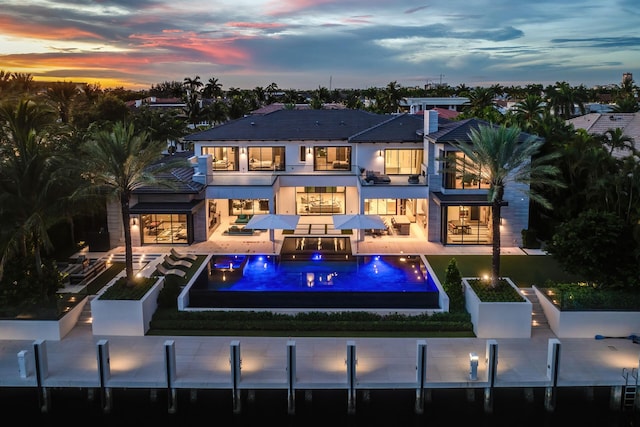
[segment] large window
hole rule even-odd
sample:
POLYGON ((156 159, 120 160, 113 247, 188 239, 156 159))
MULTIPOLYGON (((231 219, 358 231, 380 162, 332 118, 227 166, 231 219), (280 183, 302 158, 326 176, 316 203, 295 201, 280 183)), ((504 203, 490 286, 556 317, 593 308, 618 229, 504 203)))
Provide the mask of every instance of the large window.
POLYGON ((444 211, 445 243, 454 244, 488 244, 492 243, 491 215, 491 210, 490 206, 478 206, 457 205, 443 207, 444 211))
POLYGON ((407 217, 412 222, 416 222, 417 212, 417 206, 418 204, 417 199, 387 199, 364 199, 364 214, 379 215, 402 215, 407 217))
POLYGON ((208 154, 212 155, 213 169, 214 172, 219 171, 239 171, 238 152, 239 152, 238 147, 228 146, 230 147, 202 147, 202 155, 206 155, 208 154))
POLYGON ((322 215, 345 214, 345 187, 341 186, 339 187, 296 187, 296 198, 297 212, 301 215, 322 215))
POLYGON ((188 243, 188 235, 187 214, 145 214, 141 215, 142 229, 142 244, 165 244, 188 243))
POLYGON ((329 170, 350 171, 351 169, 351 147, 327 147, 329 146, 320 147, 316 146, 314 149, 314 170, 321 171, 329 170))
POLYGON ((483 171, 481 168, 465 166, 465 155, 461 152, 451 152, 446 153, 443 158, 447 158, 443 172, 443 187, 449 189, 488 189, 490 185, 489 181, 485 179, 483 171))
POLYGON ((396 199, 365 199, 364 204, 364 214, 385 215, 395 215, 398 213, 396 199))
POLYGON ((248 171, 280 171, 285 170, 285 147, 248 147, 248 171))
POLYGON ((385 169, 385 173, 389 175, 398 175, 421 174, 421 165, 423 161, 423 149, 384 149, 385 169))
POLYGON ((230 199, 229 211, 229 215, 234 216, 238 215, 269 214, 269 199, 230 199))

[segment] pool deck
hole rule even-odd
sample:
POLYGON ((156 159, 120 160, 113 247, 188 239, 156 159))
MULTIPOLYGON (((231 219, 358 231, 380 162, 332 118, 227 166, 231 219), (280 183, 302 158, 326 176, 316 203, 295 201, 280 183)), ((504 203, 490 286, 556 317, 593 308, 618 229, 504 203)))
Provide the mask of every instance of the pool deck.
MULTIPOLYGON (((38 387, 46 389, 59 387, 167 389, 167 347, 175 348, 175 377, 171 385, 176 389, 227 389, 231 390, 288 389, 287 359, 291 345, 295 347, 295 390, 334 389, 419 389, 420 385, 417 378, 418 354, 424 347, 426 373, 424 389, 457 388, 489 390, 496 387, 527 388, 581 387, 586 389, 585 400, 589 399, 589 387, 611 387, 613 397, 620 399, 625 380, 622 373, 638 371, 640 346, 629 339, 558 339, 549 328, 534 328, 530 339, 428 338, 361 338, 247 337, 94 336, 90 325, 78 323, 61 341, 46 341, 47 371, 39 384, 32 362, 24 378, 19 371, 19 352, 26 351, 28 361, 34 358, 36 340, 0 340, 0 387, 38 387), (110 373, 101 384, 98 359, 98 346, 108 344, 110 373), (558 375, 556 381, 549 373, 549 353, 553 345, 559 346, 558 375), (241 373, 235 382, 230 364, 235 349, 241 350, 241 373), (496 349, 498 363, 494 378, 489 378, 488 351, 490 345, 496 349), (348 348, 356 349, 355 375, 351 378, 347 368, 348 348), (476 380, 470 378, 470 353, 480 355, 476 380)), ((412 223, 412 236, 367 237, 357 245, 359 254, 491 254, 491 247, 444 247, 426 242, 422 228, 412 223)), ((215 233, 209 241, 186 247, 176 247, 179 251, 198 254, 219 253, 273 253, 269 233, 252 236, 225 236, 215 233)), ((134 249, 137 256, 150 255, 159 263, 171 247, 146 246, 134 249)), ((543 254, 535 251, 528 254, 519 248, 503 248, 502 254, 529 256, 543 254)), ((108 253, 90 253, 91 258, 111 255, 122 256, 123 248, 119 246, 108 253)), ((276 230, 276 250, 285 236, 276 230)))

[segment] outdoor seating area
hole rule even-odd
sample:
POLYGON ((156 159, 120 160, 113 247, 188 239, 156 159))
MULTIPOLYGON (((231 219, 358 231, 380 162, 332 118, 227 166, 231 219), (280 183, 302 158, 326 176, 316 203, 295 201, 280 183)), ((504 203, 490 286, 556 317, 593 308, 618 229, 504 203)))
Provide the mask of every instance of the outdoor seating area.
POLYGON ((69 285, 83 285, 87 283, 104 270, 106 269, 106 262, 101 259, 89 259, 84 256, 80 256, 76 259, 71 261, 61 272, 69 281, 69 285))
POLYGON ((229 235, 253 235, 255 232, 255 230, 244 227, 239 227, 236 225, 231 225, 224 233, 224 234, 229 235))
POLYGON ((236 218, 235 223, 236 224, 246 224, 248 223, 252 216, 253 215, 241 214, 236 218))
POLYGON ((365 181, 370 184, 389 184, 391 181, 390 177, 381 173, 377 171, 367 170, 366 173, 365 177, 365 181))

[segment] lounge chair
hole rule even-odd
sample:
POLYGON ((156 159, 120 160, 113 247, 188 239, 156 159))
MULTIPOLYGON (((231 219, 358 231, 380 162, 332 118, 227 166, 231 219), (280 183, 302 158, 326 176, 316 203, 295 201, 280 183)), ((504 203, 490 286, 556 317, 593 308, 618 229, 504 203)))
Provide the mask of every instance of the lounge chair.
POLYGON ((175 260, 168 255, 165 255, 164 260, 165 263, 172 267, 181 267, 190 268, 192 265, 192 263, 188 261, 184 260, 175 260))
POLYGON ((181 253, 177 251, 173 248, 172 247, 170 252, 172 257, 178 260, 186 260, 195 261, 197 258, 197 256, 192 254, 186 253, 181 253))
POLYGON ((156 267, 157 271, 166 276, 167 275, 175 275, 180 277, 184 277, 186 276, 186 272, 182 270, 176 268, 168 269, 161 264, 158 264, 156 267))

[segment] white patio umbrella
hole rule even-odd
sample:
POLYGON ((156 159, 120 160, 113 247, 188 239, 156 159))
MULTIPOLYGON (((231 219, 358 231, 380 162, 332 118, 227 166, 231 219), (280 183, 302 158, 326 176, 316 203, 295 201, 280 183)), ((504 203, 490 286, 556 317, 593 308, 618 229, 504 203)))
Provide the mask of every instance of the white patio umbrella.
MULTIPOLYGON (((385 229, 386 227, 383 219, 379 215, 357 214, 352 214, 348 215, 333 215, 334 229, 355 229, 360 231, 370 229, 385 229)), ((356 252, 358 248, 360 238, 356 238, 356 252)))
POLYGON ((271 241, 275 252, 275 242, 274 229, 295 229, 299 221, 300 217, 299 215, 282 214, 254 214, 245 226, 245 228, 254 229, 268 229, 270 234, 269 235, 271 241))
POLYGON ((360 230, 369 229, 385 229, 386 226, 383 220, 379 215, 357 214, 350 215, 333 215, 333 223, 335 229, 356 229, 360 230))

